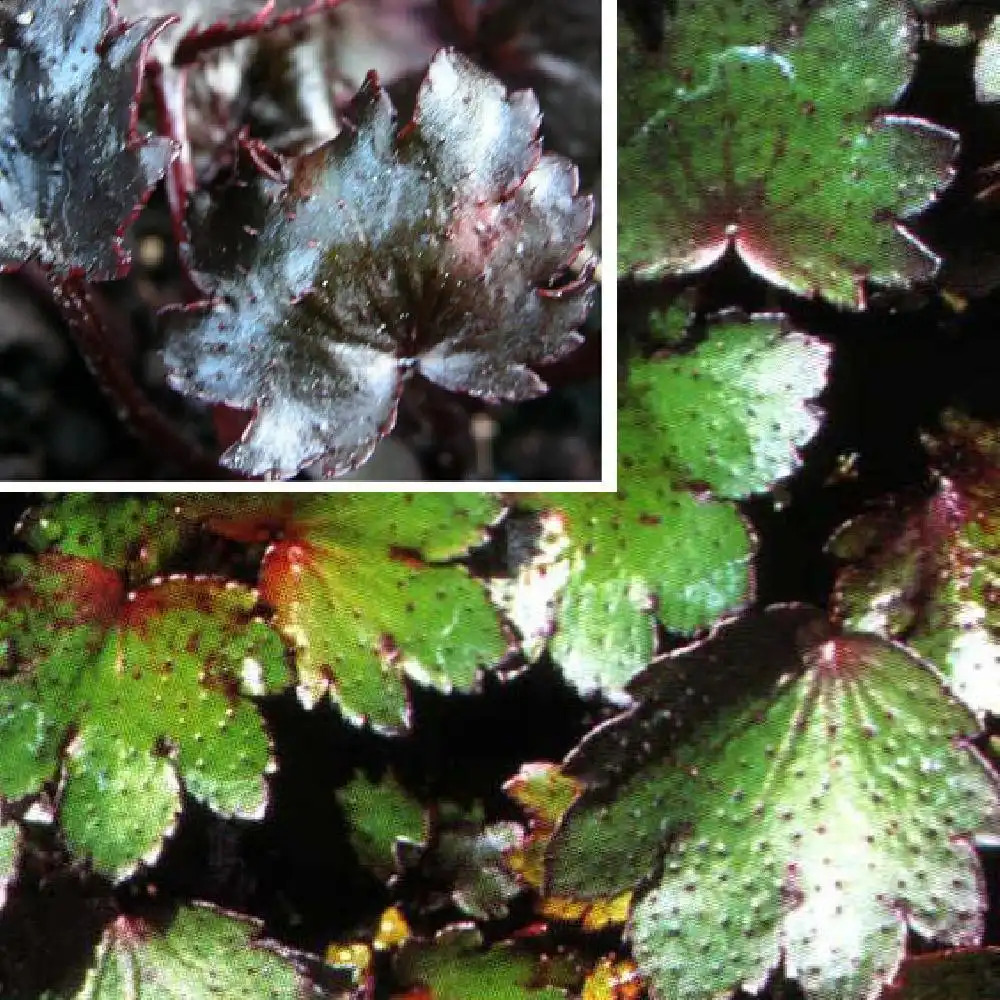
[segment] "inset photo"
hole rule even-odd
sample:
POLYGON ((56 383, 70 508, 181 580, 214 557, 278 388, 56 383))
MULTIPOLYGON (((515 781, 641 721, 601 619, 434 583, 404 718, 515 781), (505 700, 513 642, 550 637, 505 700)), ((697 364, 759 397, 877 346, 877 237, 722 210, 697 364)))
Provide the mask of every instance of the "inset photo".
POLYGON ((510 0, 145 0, 14 0, 0 12, 0 366, 0 481, 121 483, 230 481, 470 483, 612 485, 615 352, 602 339, 601 258, 602 17, 600 0, 528 4, 510 0))

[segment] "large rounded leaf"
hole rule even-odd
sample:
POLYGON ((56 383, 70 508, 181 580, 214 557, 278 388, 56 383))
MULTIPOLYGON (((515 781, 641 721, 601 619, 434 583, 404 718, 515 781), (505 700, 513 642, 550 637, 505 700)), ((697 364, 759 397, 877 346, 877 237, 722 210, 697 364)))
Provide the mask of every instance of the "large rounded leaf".
POLYGON ((570 809, 549 845, 549 890, 574 895, 611 895, 642 883, 628 927, 635 957, 657 1000, 710 1000, 740 986, 756 992, 780 962, 811 999, 870 1000, 899 968, 908 928, 936 940, 971 945, 982 935, 986 887, 972 840, 1000 836, 1000 783, 967 739, 978 729, 975 717, 948 692, 936 672, 901 647, 879 637, 830 633, 822 617, 803 608, 783 607, 722 625, 706 642, 656 663, 631 686, 637 708, 592 733, 564 766, 589 787, 570 809))

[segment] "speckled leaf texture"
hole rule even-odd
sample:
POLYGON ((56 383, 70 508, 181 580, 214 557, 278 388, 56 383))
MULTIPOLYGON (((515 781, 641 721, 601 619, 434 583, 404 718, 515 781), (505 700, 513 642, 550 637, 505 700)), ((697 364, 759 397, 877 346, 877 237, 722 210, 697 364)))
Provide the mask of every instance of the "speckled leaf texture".
POLYGON ((840 527, 827 548, 844 563, 836 582, 835 613, 847 626, 899 639, 936 666, 948 679, 953 691, 981 716, 988 712, 1000 715, 1000 432, 997 428, 952 412, 943 418, 943 434, 928 441, 938 473, 929 496, 889 501, 840 527))
POLYGON ((274 494, 193 497, 180 500, 181 513, 228 537, 271 541, 262 563, 258 582, 261 598, 274 610, 274 621, 295 649, 300 699, 308 708, 328 694, 348 720, 387 733, 401 732, 409 725, 408 682, 414 682, 446 691, 475 689, 481 672, 496 664, 508 651, 508 640, 481 584, 470 577, 465 567, 452 562, 486 539, 486 531, 503 509, 497 498, 481 494, 384 494, 375 506, 369 494, 274 494))
POLYGON ((394 109, 372 74, 353 105, 356 127, 292 164, 287 182, 261 175, 197 211, 192 220, 193 267, 210 299, 197 308, 168 314, 167 368, 174 388, 209 401, 254 412, 243 438, 222 455, 222 464, 251 476, 283 479, 316 462, 324 475, 338 475, 364 461, 380 438, 391 429, 404 378, 416 371, 440 386, 491 400, 524 400, 541 394, 546 386, 528 365, 555 359, 575 347, 591 300, 589 273, 574 277, 565 270, 583 244, 592 217, 591 199, 577 195, 577 171, 566 159, 540 151, 538 103, 529 91, 508 94, 500 83, 461 55, 445 49, 433 59, 420 89, 413 121, 398 134, 394 109))
POLYGON ((626 933, 655 1000, 706 1000, 727 996, 737 985, 756 993, 780 962, 810 1000, 874 1000, 899 969, 908 929, 945 944, 972 945, 981 940, 986 902, 984 878, 973 843, 1000 838, 1000 784, 969 739, 978 729, 976 717, 947 691, 939 674, 901 647, 877 636, 833 633, 820 613, 801 606, 781 606, 723 623, 705 642, 670 655, 635 679, 630 689, 638 703, 633 710, 595 730, 567 760, 564 768, 587 786, 553 835, 548 858, 548 890, 572 895, 606 896, 639 886, 626 933))
POLYGON ((95 952, 93 963, 82 986, 71 1000, 217 1000, 222 997, 238 1000, 302 1000, 306 997, 329 1000, 350 1000, 350 989, 332 991, 318 988, 300 967, 296 953, 260 942, 260 924, 207 906, 181 906, 165 928, 155 927, 140 918, 120 916, 109 926, 95 952))
POLYGON ((756 541, 734 506, 720 501, 765 491, 795 472, 801 461, 798 449, 814 436, 823 416, 815 400, 826 384, 831 349, 813 336, 789 329, 783 316, 722 314, 709 321, 705 338, 692 348, 632 362, 618 419, 620 492, 613 498, 597 494, 550 494, 536 502, 542 516, 524 528, 513 527, 509 557, 512 576, 493 580, 492 593, 522 634, 526 654, 534 660, 547 647, 569 681, 583 693, 599 691, 620 701, 628 680, 646 665, 654 651, 654 617, 670 630, 689 637, 753 598, 751 563, 756 541))
POLYGON ((143 20, 130 24, 112 19, 108 0, 18 0, 4 5, 0 25, 0 268, 11 269, 30 259, 63 274, 77 270, 93 280, 120 277, 130 264, 123 235, 176 154, 172 142, 161 138, 141 138, 136 132, 137 98, 146 49, 167 19, 143 20))
POLYGON ((0 681, 0 795, 12 799, 30 796, 62 771, 58 819, 71 852, 91 857, 95 867, 116 881, 129 877, 140 862, 154 860, 180 812, 182 788, 220 815, 259 818, 267 804, 266 772, 273 768, 271 745, 255 706, 246 696, 277 692, 292 685, 279 636, 255 616, 256 594, 241 586, 207 578, 170 578, 127 593, 118 572, 96 562, 48 551, 37 557, 13 556, 4 564, 6 586, 0 596, 0 640, 14 669, 0 681))
POLYGON ((930 123, 891 115, 893 105, 910 78, 918 27, 905 0, 827 0, 804 8, 788 0, 679 0, 664 17, 664 40, 658 51, 646 52, 625 22, 619 24, 619 271, 643 277, 696 273, 716 262, 731 245, 754 272, 800 295, 819 295, 841 306, 863 307, 866 281, 901 288, 933 276, 938 260, 905 226, 948 183, 956 136, 930 123))

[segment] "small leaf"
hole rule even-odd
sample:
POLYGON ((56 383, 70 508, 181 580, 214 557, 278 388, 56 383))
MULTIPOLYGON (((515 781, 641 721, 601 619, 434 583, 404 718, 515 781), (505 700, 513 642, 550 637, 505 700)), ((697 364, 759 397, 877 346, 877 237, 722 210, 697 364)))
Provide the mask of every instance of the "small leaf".
POLYGON ((904 962, 898 978, 885 992, 883 1000, 982 1000, 1000 996, 1000 948, 973 948, 931 953, 910 957, 904 962))
POLYGON ((5 820, 0 825, 0 911, 5 906, 9 887, 16 877, 21 858, 22 848, 22 830, 20 825, 10 820, 5 820))
POLYGON ((486 530, 503 509, 494 497, 472 494, 388 494, 381 496, 375 516, 368 494, 263 494, 230 500, 208 496, 180 502, 182 515, 204 520, 211 529, 240 538, 274 538, 260 567, 260 597, 275 610, 275 622, 296 649, 300 699, 309 708, 328 693, 350 721, 392 734, 408 726, 407 679, 445 691, 474 689, 479 672, 503 657, 508 645, 483 588, 458 565, 435 565, 433 561, 456 558, 485 538, 486 530))
POLYGON ((301 955, 260 941, 260 923, 202 905, 180 908, 166 928, 160 929, 137 917, 120 916, 106 929, 84 983, 72 1000, 210 1000, 220 997, 260 1000, 300 1000, 304 996, 346 999, 352 995, 349 985, 335 991, 320 990, 301 969, 301 955))
POLYGON ((91 856, 97 868, 117 881, 129 876, 139 862, 155 858, 179 811, 179 781, 189 793, 220 815, 259 818, 267 803, 264 774, 273 768, 270 744, 259 715, 247 696, 277 692, 291 684, 279 636, 252 615, 257 595, 243 587, 214 580, 178 578, 153 583, 126 595, 116 574, 97 563, 48 552, 35 560, 11 559, 7 569, 21 574, 1 596, 0 633, 15 671, 0 681, 0 791, 9 798, 31 795, 55 775, 70 730, 59 816, 67 841, 75 852, 91 856), (146 801, 148 808, 135 811, 135 800, 146 801))
MULTIPOLYGON (((504 864, 534 890, 543 892, 545 858, 552 835, 560 819, 583 791, 583 784, 563 773, 555 764, 526 764, 504 786, 504 791, 530 815, 529 834, 521 845, 505 852, 504 864)), ((543 917, 568 921, 580 921, 585 930, 600 930, 612 925, 625 923, 631 901, 631 892, 625 892, 610 900, 579 900, 568 897, 542 896, 536 908, 543 917)))
POLYGON ((844 306, 864 306, 863 280, 903 289, 934 274, 938 259, 908 231, 906 224, 948 182, 957 136, 928 122, 886 114, 910 77, 917 38, 917 24, 904 0, 831 0, 810 4, 808 10, 782 0, 731 3, 726 0, 680 0, 663 19, 664 41, 659 52, 645 53, 622 21, 619 30, 619 267, 642 278, 702 271, 732 246, 753 272, 800 295, 819 295, 844 306))
POLYGON ((986 904, 984 879, 972 840, 1000 836, 1000 783, 968 739, 978 728, 975 717, 946 691, 938 675, 905 649, 875 636, 831 634, 821 616, 803 607, 783 606, 722 625, 704 642, 663 658, 630 685, 638 706, 590 735, 563 766, 588 788, 567 813, 549 848, 549 891, 589 897, 611 895, 641 883, 628 929, 635 959, 655 998, 708 1000, 740 987, 756 993, 779 963, 810 999, 870 1000, 898 971, 908 929, 935 940, 966 946, 981 939, 986 904))
POLYGON ((770 489, 776 482, 792 474, 800 464, 798 449, 812 438, 820 426, 822 413, 812 401, 826 385, 831 351, 827 345, 809 335, 787 329, 784 316, 759 314, 746 320, 723 314, 711 322, 709 339, 690 352, 632 363, 629 380, 659 424, 664 441, 662 447, 677 480, 705 484, 716 496, 736 499, 770 489))
POLYGON ((0 267, 10 269, 31 258, 61 274, 82 270, 92 280, 122 276, 130 263, 123 235, 176 154, 172 142, 159 138, 140 138, 135 131, 139 84, 147 48, 168 19, 143 20, 133 24, 111 23, 108 0, 79 0, 68 7, 62 0, 17 0, 4 6, 0 47, 0 209, 0 267))
MULTIPOLYGON (((404 987, 424 987, 427 1000, 468 1000, 472 998, 489 998, 493 1000, 563 1000, 568 995, 564 989, 539 984, 539 961, 506 942, 484 949, 481 935, 472 924, 453 924, 438 932, 432 942, 413 939, 405 944, 396 955, 394 965, 395 978, 404 987)), ((394 1000, 407 1000, 413 993, 393 993, 394 1000)))
POLYGON ((254 477, 285 478, 318 461, 323 475, 339 475, 367 459, 378 440, 392 428, 404 378, 416 371, 445 388, 492 400, 520 400, 539 395, 546 387, 528 366, 557 358, 575 346, 591 300, 588 276, 563 281, 562 276, 584 242, 592 214, 590 199, 578 197, 576 168, 560 157, 540 154, 538 104, 529 92, 506 93, 502 85, 464 57, 447 49, 434 58, 419 92, 413 122, 397 134, 394 109, 372 73, 360 91, 353 110, 357 127, 293 163, 288 184, 262 176, 230 186, 220 202, 198 208, 192 220, 193 267, 211 300, 168 315, 167 367, 173 387, 206 400, 254 412, 242 439, 222 455, 223 464, 254 477))
POLYGON ((481 810, 466 814, 445 804, 444 815, 435 825, 430 851, 421 865, 422 871, 430 880, 447 883, 450 887, 449 901, 467 915, 482 920, 502 918, 508 915, 507 904, 522 892, 521 884, 505 866, 505 855, 523 845, 523 830, 517 822, 483 823, 481 810))
POLYGON ((423 806, 403 789, 392 774, 388 772, 379 782, 371 782, 360 771, 348 784, 336 792, 337 801, 344 813, 348 825, 350 842, 361 863, 384 881, 398 870, 396 843, 402 839, 414 844, 425 844, 428 838, 429 830, 423 806))
POLYGON ((839 571, 836 586, 836 616, 849 627, 901 639, 945 674, 956 694, 981 716, 986 712, 1000 714, 1000 460, 1000 433, 996 428, 949 412, 943 419, 944 435, 931 446, 941 470, 930 498, 888 503, 841 526, 828 545, 829 551, 849 564, 839 571))
POLYGON ((977 98, 981 101, 988 102, 1000 100, 1000 17, 994 17, 987 32, 980 42, 975 65, 974 74, 977 98))

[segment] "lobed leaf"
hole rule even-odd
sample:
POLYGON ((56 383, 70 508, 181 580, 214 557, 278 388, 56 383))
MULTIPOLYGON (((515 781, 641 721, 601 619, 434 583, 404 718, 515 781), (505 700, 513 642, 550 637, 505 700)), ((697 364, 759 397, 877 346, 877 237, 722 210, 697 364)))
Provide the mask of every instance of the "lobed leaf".
POLYGON ((264 774, 273 768, 270 744, 256 709, 246 696, 277 692, 291 684, 279 636, 253 615, 257 595, 243 587, 207 578, 175 578, 154 582, 126 596, 119 576, 99 563, 48 552, 33 560, 12 557, 6 568, 19 575, 0 597, 0 632, 12 669, 0 682, 0 794, 12 799, 31 795, 54 778, 65 756, 59 817, 66 840, 75 853, 89 855, 98 869, 118 881, 128 877, 140 861, 152 861, 180 812, 180 786, 220 815, 258 818, 268 802, 264 774), (149 807, 135 810, 136 795, 149 807))
POLYGON ((731 312, 713 318, 708 339, 691 351, 632 363, 628 377, 658 425, 663 449, 675 480, 707 486, 716 496, 736 499, 767 490, 796 471, 801 462, 798 449, 816 435, 823 414, 813 401, 826 385, 831 353, 830 346, 807 334, 788 329, 785 316, 761 313, 745 319, 731 312))
POLYGON ((949 694, 936 673, 901 647, 874 636, 830 633, 821 617, 805 608, 787 606, 724 623, 707 641, 665 657, 631 683, 636 708, 594 731, 566 761, 565 770, 588 788, 570 809, 550 842, 547 891, 588 897, 607 896, 639 885, 627 930, 636 960, 656 999, 691 1000, 721 996, 738 987, 757 993, 779 963, 810 999, 871 1000, 899 969, 908 929, 949 944, 974 944, 981 937, 987 898, 973 840, 1000 836, 1000 783, 968 739, 978 729, 975 717, 949 694))
POLYGON ((258 1000, 300 1000, 305 996, 348 999, 352 994, 349 986, 333 990, 320 989, 300 968, 300 955, 260 941, 260 923, 203 905, 181 907, 163 930, 138 917, 119 916, 105 931, 83 985, 72 1000, 185 1000, 212 1000, 220 996, 258 1000))
POLYGON ((644 53, 624 21, 619 24, 619 249, 621 270, 644 278, 698 272, 715 262, 732 246, 752 271, 800 295, 820 295, 842 306, 864 306, 864 281, 902 288, 932 276, 938 260, 906 226, 948 181, 957 136, 928 122, 886 114, 909 79, 917 38, 916 22, 904 0, 827 0, 803 10, 786 0, 762 3, 680 0, 664 18, 665 41, 659 53, 644 53))
POLYGON ((848 627, 901 639, 936 666, 947 677, 954 692, 982 717, 987 712, 1000 715, 1000 464, 1000 435, 996 428, 950 412, 944 416, 944 434, 930 445, 941 470, 929 499, 889 502, 842 525, 828 544, 828 550, 845 563, 836 580, 835 615, 848 627))
POLYGON ((192 222, 192 267, 210 298, 196 308, 168 314, 166 360, 171 383, 181 392, 254 413, 242 439, 223 454, 222 463, 246 474, 268 478, 288 477, 318 461, 324 475, 338 475, 362 463, 392 426, 404 378, 416 371, 445 388, 493 400, 523 400, 542 393, 546 386, 528 366, 561 357, 581 340, 577 332, 590 306, 589 275, 565 281, 561 277, 585 239, 591 220, 591 200, 577 196, 577 170, 563 158, 540 153, 538 104, 528 91, 508 95, 500 83, 453 50, 434 57, 419 92, 413 121, 397 135, 394 109, 372 73, 354 103, 356 127, 293 163, 287 182, 264 174, 230 186, 219 201, 197 207, 192 222))
POLYGON ((376 517, 367 494, 265 494, 229 499, 209 496, 180 502, 184 516, 204 520, 210 529, 239 538, 273 538, 260 569, 260 597, 274 609, 274 621, 296 650, 300 700, 309 708, 328 693, 352 723, 367 723, 380 732, 400 732, 410 721, 406 682, 412 681, 445 691, 474 689, 480 671, 501 659, 508 645, 481 585, 469 577, 463 566, 438 564, 461 555, 485 538, 486 528, 500 516, 500 501, 487 495, 397 494, 381 496, 376 517))
POLYGON ((131 24, 112 20, 107 0, 79 0, 68 6, 60 0, 15 0, 5 6, 0 27, 0 172, 0 268, 12 270, 31 258, 61 274, 80 271, 93 280, 123 276, 130 262, 123 235, 176 154, 174 144, 163 138, 139 137, 136 131, 138 92, 148 45, 169 19, 144 19, 131 24))

